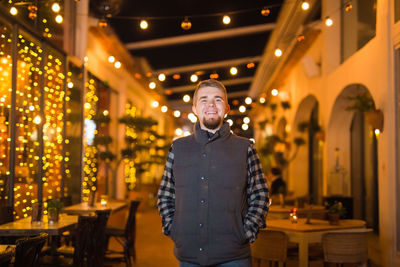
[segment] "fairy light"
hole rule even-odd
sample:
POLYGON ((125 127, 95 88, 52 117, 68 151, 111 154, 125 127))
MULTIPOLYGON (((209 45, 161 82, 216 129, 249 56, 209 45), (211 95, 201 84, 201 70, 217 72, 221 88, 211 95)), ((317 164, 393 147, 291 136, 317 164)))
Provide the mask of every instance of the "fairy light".
POLYGON ((249 125, 247 124, 242 124, 241 128, 245 131, 249 129, 249 125))
POLYGON ((146 30, 148 27, 149 26, 147 21, 145 20, 141 20, 140 23, 140 27, 142 30, 146 30))
POLYGON ((250 118, 249 117, 245 117, 244 116, 243 121, 245 124, 249 124, 250 122, 250 118))
POLYGON ((242 104, 239 108, 239 112, 243 113, 246 112, 246 107, 243 105, 242 104))
POLYGON ((190 96, 186 94, 186 95, 183 96, 183 101, 186 103, 190 101, 191 97, 190 96))
POLYGON ((164 113, 168 111, 168 107, 164 105, 164 106, 161 107, 161 111, 164 113))
POLYGON ((17 8, 13 7, 11 7, 10 10, 10 14, 14 16, 18 14, 18 12, 17 8))
POLYGON ((276 50, 275 48, 274 54, 277 58, 278 57, 282 56, 283 53, 281 49, 277 48, 276 50))
POLYGON ((59 24, 61 24, 63 21, 63 17, 61 15, 57 15, 55 19, 55 21, 59 24))
POLYGON ((230 126, 234 125, 233 124, 233 123, 232 119, 228 119, 227 121, 230 126))
POLYGON ((183 30, 187 30, 191 29, 192 24, 191 23, 188 18, 189 17, 184 17, 186 18, 182 21, 181 26, 181 27, 183 30))
POLYGON ((108 59, 109 64, 110 63, 114 63, 115 61, 115 57, 113 56, 109 56, 108 59))
POLYGON ((179 118, 181 116, 181 112, 179 110, 175 110, 173 113, 174 117, 179 118))
POLYGON ((231 19, 228 15, 224 15, 222 21, 223 19, 223 23, 226 25, 230 24, 231 20, 231 19))
POLYGON ((157 108, 159 106, 159 102, 155 100, 151 102, 151 106, 154 108, 157 108))
POLYGON ((250 97, 246 97, 245 99, 245 103, 248 105, 250 105, 252 103, 252 99, 250 97))
POLYGON ((333 25, 333 21, 330 17, 326 17, 325 21, 325 25, 329 27, 333 25))
POLYGON ((277 89, 272 89, 271 91, 271 95, 276 96, 280 93, 279 92, 277 89))
POLYGON ((178 136, 182 136, 183 134, 183 130, 181 128, 177 128, 175 131, 175 135, 178 136))
POLYGON ((309 10, 310 6, 310 4, 306 1, 302 1, 301 6, 301 7, 304 11, 309 10))
POLYGON ((194 83, 198 81, 198 76, 196 74, 192 74, 190 77, 190 81, 194 83))
POLYGON ((60 12, 61 8, 58 2, 54 2, 51 8, 54 13, 56 13, 60 12))
POLYGON ((192 123, 196 123, 197 122, 197 118, 195 114, 191 113, 188 114, 188 118, 192 123))
POLYGON ((230 74, 232 75, 236 75, 238 73, 238 69, 235 67, 231 67, 230 70, 230 74))
POLYGON ((117 69, 120 69, 122 65, 121 62, 117 61, 114 63, 114 67, 117 69))
POLYGON ((270 9, 269 9, 265 7, 261 10, 261 15, 266 17, 267 16, 270 14, 270 9))
POLYGON ((165 74, 162 73, 158 75, 159 82, 160 81, 162 82, 165 81, 166 77, 165 74))
POLYGON ((156 88, 156 83, 154 82, 150 82, 149 84, 149 88, 153 90, 154 89, 156 88))

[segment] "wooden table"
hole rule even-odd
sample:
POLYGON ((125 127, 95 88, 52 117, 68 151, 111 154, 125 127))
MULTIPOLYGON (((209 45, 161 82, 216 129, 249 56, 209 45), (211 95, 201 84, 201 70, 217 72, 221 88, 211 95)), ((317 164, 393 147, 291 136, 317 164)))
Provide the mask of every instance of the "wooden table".
POLYGON ((66 207, 62 210, 62 212, 67 214, 82 215, 93 213, 97 211, 99 211, 111 209, 112 213, 120 210, 126 207, 127 207, 128 203, 123 201, 109 201, 104 207, 100 202, 96 202, 93 206, 90 206, 87 202, 83 202, 78 204, 66 207))
MULTIPOLYGON (((310 211, 310 206, 306 206, 302 208, 297 208, 294 206, 289 206, 287 205, 283 207, 280 205, 270 205, 267 217, 268 220, 273 219, 287 219, 291 216, 289 211, 294 208, 298 209, 297 210, 297 214, 298 218, 306 218, 308 214, 310 211)), ((324 206, 316 205, 312 205, 311 214, 310 213, 311 218, 321 219, 325 218, 326 213, 327 211, 325 207, 324 206)))
POLYGON ((330 225, 328 220, 323 220, 311 219, 311 224, 305 224, 306 219, 298 219, 298 223, 292 224, 289 219, 279 219, 275 220, 267 220, 267 228, 262 230, 279 230, 284 232, 289 236, 289 241, 294 242, 299 244, 299 267, 308 267, 308 247, 309 243, 320 243, 324 233, 335 231, 352 231, 358 229, 362 229, 366 227, 365 221, 359 220, 340 220, 340 225, 330 225))

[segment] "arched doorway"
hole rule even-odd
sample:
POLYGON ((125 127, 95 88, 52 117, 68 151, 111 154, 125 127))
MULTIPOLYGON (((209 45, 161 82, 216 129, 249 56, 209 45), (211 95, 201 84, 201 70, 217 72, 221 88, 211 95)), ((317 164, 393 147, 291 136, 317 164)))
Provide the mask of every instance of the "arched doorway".
POLYGON ((323 145, 317 137, 317 133, 321 130, 318 123, 319 111, 318 103, 315 97, 311 95, 309 95, 302 100, 299 105, 293 123, 292 130, 293 137, 300 137, 304 138, 306 142, 306 146, 300 148, 297 155, 296 160, 292 163, 290 171, 290 177, 296 177, 294 189, 299 196, 307 195, 311 198, 314 204, 322 203, 322 165, 323 145), (304 164, 305 161, 309 164, 304 164))
POLYGON ((352 207, 347 208, 349 212, 348 216, 357 219, 362 219, 367 222, 367 226, 372 228, 377 232, 379 227, 378 206, 379 201, 378 197, 377 148, 377 139, 372 127, 366 122, 364 113, 356 109, 345 110, 352 106, 355 96, 364 96, 371 99, 373 105, 372 97, 366 87, 360 84, 353 84, 344 88, 335 101, 332 111, 328 128, 327 143, 329 173, 328 178, 327 189, 328 195, 341 197, 350 197, 352 200, 352 207))

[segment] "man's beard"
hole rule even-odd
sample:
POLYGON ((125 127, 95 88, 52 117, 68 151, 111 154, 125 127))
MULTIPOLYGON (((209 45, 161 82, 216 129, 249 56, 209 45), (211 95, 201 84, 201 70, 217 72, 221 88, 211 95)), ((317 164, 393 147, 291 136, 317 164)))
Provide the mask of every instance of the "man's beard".
POLYGON ((217 119, 213 119, 205 120, 207 119, 203 118, 203 125, 208 129, 213 130, 218 128, 222 123, 222 119, 223 118, 219 117, 217 119))

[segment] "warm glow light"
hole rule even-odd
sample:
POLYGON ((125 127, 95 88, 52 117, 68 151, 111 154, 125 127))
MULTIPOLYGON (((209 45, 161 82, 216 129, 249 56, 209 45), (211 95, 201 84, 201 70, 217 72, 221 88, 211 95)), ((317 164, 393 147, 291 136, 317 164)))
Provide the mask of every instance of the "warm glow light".
POLYGON ((230 126, 234 125, 233 124, 233 123, 232 119, 228 119, 227 121, 230 126))
POLYGON ((243 121, 245 124, 249 124, 250 122, 250 118, 249 117, 245 117, 244 116, 243 121))
POLYGON ((242 114, 243 113, 246 111, 246 107, 243 105, 242 104, 239 108, 239 110, 242 114))
POLYGON ((266 8, 263 8, 261 11, 261 15, 264 16, 268 16, 270 13, 270 9, 266 8))
POLYGON ((252 103, 252 99, 250 97, 246 97, 245 99, 245 103, 249 105, 252 103))
POLYGON ((247 131, 249 127, 248 124, 242 124, 242 129, 246 131, 246 129, 247 131))
POLYGON ((353 3, 349 2, 345 5, 345 11, 348 12, 352 10, 353 8, 352 4, 353 3))
POLYGON ((192 24, 191 23, 187 17, 186 16, 183 22, 182 20, 181 27, 183 30, 187 30, 191 29, 192 24))
POLYGON ((304 10, 308 10, 310 8, 310 4, 306 1, 303 1, 301 5, 301 8, 304 10))
POLYGON ((73 82, 68 82, 67 86, 69 87, 67 88, 73 88, 74 85, 73 82))
POLYGON ((55 21, 59 24, 61 24, 63 21, 63 17, 61 15, 57 15, 55 19, 55 21))
POLYGON ((223 23, 226 25, 230 23, 231 21, 230 17, 228 15, 224 15, 223 19, 223 23))
POLYGON ((272 89, 271 92, 271 93, 273 96, 277 96, 279 93, 280 92, 276 89, 272 89))
POLYGON ((164 106, 161 107, 161 111, 164 113, 168 111, 168 107, 164 105, 164 106))
POLYGON ((198 76, 196 74, 192 74, 190 77, 190 79, 193 83, 198 81, 198 76))
POLYGON ((14 7, 11 7, 10 10, 10 14, 15 16, 16 15, 18 14, 18 10, 14 7))
POLYGON ((219 77, 218 73, 214 73, 210 74, 210 79, 218 79, 219 77))
POLYGON ((156 87, 156 83, 154 82, 150 82, 149 85, 150 90, 151 89, 155 89, 156 87))
POLYGON ((188 136, 191 135, 190 131, 185 130, 183 134, 184 136, 188 136))
POLYGON ((41 122, 41 118, 38 114, 34 119, 35 120, 33 120, 35 124, 39 125, 41 122))
POLYGON ((255 63, 251 62, 246 65, 248 69, 254 68, 255 67, 255 63))
POLYGON ((151 105, 153 108, 157 108, 159 106, 159 102, 154 100, 155 101, 152 101, 151 105))
POLYGON ((177 80, 181 78, 180 74, 175 74, 171 77, 173 77, 173 79, 177 80))
POLYGON ((278 57, 282 56, 283 53, 281 49, 277 48, 277 50, 276 48, 274 53, 276 57, 278 57))
POLYGON ((183 130, 181 128, 177 128, 175 131, 175 133, 177 136, 181 136, 183 134, 183 130))
POLYGON ((230 70, 231 75, 236 75, 238 73, 238 69, 235 67, 231 67, 230 70))
POLYGON ((115 57, 113 56, 109 56, 108 59, 109 63, 114 63, 115 61, 115 57))
POLYGON ((121 68, 122 65, 121 62, 117 61, 114 63, 114 67, 117 69, 121 68))
POLYGON ((190 101, 191 97, 190 96, 186 94, 186 95, 183 96, 183 101, 187 103, 188 102, 190 101))
POLYGON ((175 118, 176 117, 177 118, 181 116, 181 112, 179 110, 175 110, 173 114, 175 118))
POLYGON ((374 129, 375 135, 379 136, 380 132, 380 130, 379 129, 375 129, 375 131, 374 129))
POLYGON ((61 9, 61 8, 58 2, 54 2, 51 8, 53 12, 58 13, 61 9))
POLYGON ((259 100, 260 103, 262 104, 266 102, 266 99, 264 97, 260 97, 259 100))
POLYGON ((162 73, 158 75, 159 82, 160 81, 165 81, 166 77, 165 74, 162 73))
POLYGON ((109 115, 109 111, 108 110, 104 110, 103 113, 104 116, 108 116, 109 115))
POLYGON ((189 113, 188 116, 189 120, 193 123, 196 123, 197 122, 197 118, 195 114, 191 113, 189 113))
POLYGON ((327 17, 325 20, 326 27, 327 26, 329 27, 333 25, 333 20, 331 18, 327 17))
POLYGON ((148 22, 145 20, 141 20, 140 23, 140 28, 144 30, 148 28, 148 22))

